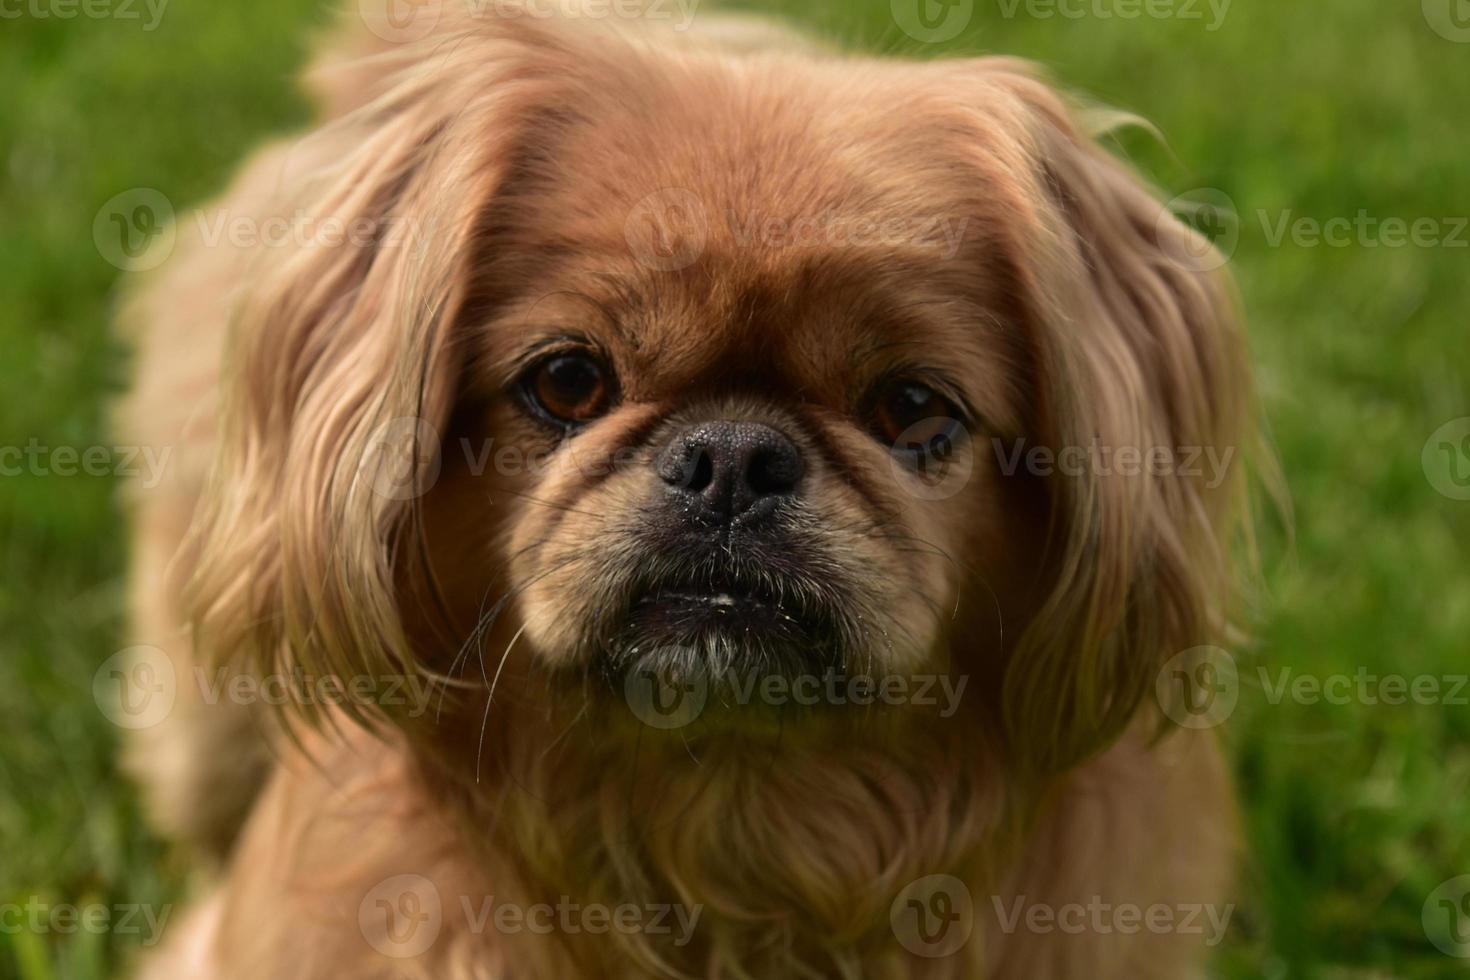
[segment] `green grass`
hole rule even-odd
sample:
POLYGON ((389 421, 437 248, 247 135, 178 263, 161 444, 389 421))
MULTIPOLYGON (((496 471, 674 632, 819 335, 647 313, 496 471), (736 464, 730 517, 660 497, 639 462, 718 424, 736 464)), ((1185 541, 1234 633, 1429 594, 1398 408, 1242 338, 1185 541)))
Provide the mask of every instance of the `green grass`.
MULTIPOLYGON (((1470 49, 1432 31, 1417 1, 1338 0, 1330 5, 1238 0, 1215 31, 1204 18, 1035 17, 998 0, 977 0, 969 30, 940 49, 1019 54, 1045 62, 1064 83, 1146 116, 1166 134, 1169 151, 1129 139, 1126 147, 1169 193, 1214 187, 1230 197, 1241 218, 1234 268, 1246 301, 1263 399, 1296 509, 1293 549, 1266 533, 1268 594, 1252 650, 1240 651, 1242 692, 1229 726, 1251 853, 1243 903, 1214 967, 1220 977, 1445 977, 1463 975, 1470 963, 1442 955, 1426 940, 1420 910, 1439 882, 1470 871, 1470 707, 1272 704, 1256 672, 1451 674, 1470 669, 1470 504, 1438 495, 1421 471, 1420 448, 1441 423, 1470 414, 1470 247, 1272 244, 1271 227, 1282 217, 1436 219, 1445 235, 1470 211, 1470 49)), ((136 21, 22 17, 0 27, 0 386, 0 446, 106 446, 105 399, 121 386, 125 362, 107 327, 122 275, 100 257, 90 231, 100 205, 128 187, 155 187, 180 207, 219 188, 242 153, 267 134, 301 124, 306 113, 289 80, 322 13, 311 0, 172 0, 155 31, 136 21)), ((121 645, 124 543, 112 477, 0 476, 0 712, 6 731, 0 756, 0 902, 165 903, 181 892, 185 875, 140 823, 134 794, 114 769, 117 734, 91 700, 93 671, 121 645)), ((126 964, 137 937, 0 931, 0 978, 95 977, 126 964)), ((888 0, 762 4, 865 48, 913 51, 916 45, 895 28, 888 0)), ((1129 0, 1063 4, 1066 8, 1121 11, 1129 0)))

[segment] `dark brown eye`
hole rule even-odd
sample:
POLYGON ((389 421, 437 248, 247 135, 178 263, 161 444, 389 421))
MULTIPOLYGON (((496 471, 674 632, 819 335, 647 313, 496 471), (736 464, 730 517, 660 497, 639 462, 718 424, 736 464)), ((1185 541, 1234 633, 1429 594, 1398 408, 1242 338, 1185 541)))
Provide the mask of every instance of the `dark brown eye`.
POLYGON ((897 379, 883 384, 877 391, 872 410, 873 435, 897 451, 915 454, 929 449, 934 441, 950 438, 960 423, 961 413, 951 401, 924 383, 911 380, 897 379))
POLYGON ((597 358, 587 353, 575 352, 554 355, 534 366, 528 374, 524 386, 527 397, 538 411, 557 423, 571 427, 588 422, 606 413, 611 403, 612 385, 609 373, 597 358))

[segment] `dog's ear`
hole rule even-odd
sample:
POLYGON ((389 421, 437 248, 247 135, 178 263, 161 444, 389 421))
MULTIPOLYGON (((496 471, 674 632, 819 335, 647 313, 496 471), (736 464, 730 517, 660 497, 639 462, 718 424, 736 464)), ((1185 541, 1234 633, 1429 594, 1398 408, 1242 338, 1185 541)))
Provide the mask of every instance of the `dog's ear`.
POLYGON ((1014 275, 1039 368, 1036 441, 1069 457, 1048 479, 1052 528, 1047 587, 1037 614, 1008 660, 1002 692, 1004 721, 1017 758, 1042 773, 1065 769, 1104 747, 1135 720, 1153 697, 1159 672, 1174 654, 1222 638, 1243 491, 1242 457, 1255 455, 1252 400, 1243 336, 1223 257, 1196 232, 1176 219, 1130 171, 1096 144, 1075 111, 1022 62, 984 58, 949 68, 984 91, 971 94, 1003 186, 1009 188, 1014 275))
POLYGON ((296 144, 266 156, 263 165, 277 169, 277 194, 268 205, 258 204, 261 163, 252 168, 254 189, 237 188, 222 202, 226 211, 244 207, 261 228, 293 228, 238 269, 238 301, 222 369, 223 402, 218 462, 192 529, 198 564, 189 592, 197 641, 206 654, 265 674, 298 668, 315 677, 349 678, 410 672, 414 665, 395 602, 395 556, 409 548, 416 499, 436 471, 439 439, 452 408, 459 365, 453 335, 473 257, 482 246, 493 198, 500 193, 552 71, 536 72, 527 64, 540 55, 523 26, 443 20, 432 34, 397 46, 371 45, 370 65, 317 65, 312 72, 325 105, 343 114, 296 144), (373 78, 371 93, 330 93, 334 84, 355 85, 373 78))

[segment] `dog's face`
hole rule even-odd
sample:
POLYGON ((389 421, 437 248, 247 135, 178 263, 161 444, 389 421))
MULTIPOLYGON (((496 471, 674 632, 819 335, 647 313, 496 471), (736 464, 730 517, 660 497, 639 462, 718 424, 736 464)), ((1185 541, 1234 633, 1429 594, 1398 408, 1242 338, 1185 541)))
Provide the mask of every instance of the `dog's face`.
POLYGON ((595 43, 479 24, 454 40, 400 52, 403 77, 339 125, 365 148, 322 163, 341 188, 325 202, 407 220, 411 247, 364 256, 323 252, 280 263, 247 313, 237 371, 247 382, 223 481, 263 481, 271 490, 218 503, 204 524, 206 566, 197 589, 205 627, 271 661, 285 647, 332 670, 411 663, 462 676, 469 647, 488 662, 469 673, 532 672, 616 680, 634 670, 693 677, 960 670, 992 680, 983 702, 1001 725, 1036 735, 1046 765, 1069 763, 1126 725, 1166 655, 1204 640, 1226 506, 1186 473, 1122 479, 1094 471, 1061 481, 1005 463, 1016 447, 1225 445, 1236 439, 1245 386, 1226 303, 1190 259, 1204 254, 1120 168, 1076 133, 1058 100, 1008 62, 924 66, 775 55, 766 63, 603 36, 595 43), (414 418, 412 494, 376 493, 372 473, 385 421, 414 418), (254 541, 256 584, 238 588, 242 537, 254 541), (267 559, 259 530, 241 530, 252 517, 278 532, 283 551, 267 559), (283 418, 267 396, 294 406, 283 418))
POLYGON ((737 107, 704 106, 686 121, 612 116, 558 143, 559 179, 550 187, 526 190, 516 209, 536 219, 506 236, 485 274, 492 313, 466 327, 476 347, 467 367, 470 396, 450 451, 473 445, 534 463, 478 479, 463 473, 443 505, 453 538, 483 543, 478 576, 471 555, 442 578, 469 579, 478 598, 494 570, 517 592, 512 613, 528 650, 557 669, 598 668, 616 678, 632 668, 684 675, 898 673, 948 666, 944 635, 965 589, 965 652, 999 654, 997 634, 981 635, 970 606, 992 611, 991 582, 1029 582, 1036 564, 1020 540, 1034 530, 1037 513, 997 480, 988 437, 1020 434, 1028 369, 1003 287, 1004 261, 973 217, 939 193, 917 196, 864 187, 872 157, 902 154, 904 138, 844 126, 841 138, 796 140, 813 118, 776 119, 760 135, 794 147, 783 159, 742 144, 738 128, 723 123, 737 107), (767 174, 727 193, 702 170, 705 160, 761 160, 767 174), (473 509, 485 523, 479 535, 460 518, 477 482, 496 504, 473 509), (651 147, 648 155, 618 158, 615 137, 651 147), (664 149, 684 134, 698 149, 684 159, 664 149))
POLYGON ((499 191, 496 227, 476 260, 474 312, 457 326, 466 345, 455 420, 443 450, 449 470, 424 499, 439 581, 461 611, 454 635, 466 634, 483 608, 509 596, 482 651, 492 666, 518 631, 518 656, 579 678, 590 672, 618 696, 630 671, 681 682, 977 671, 1000 660, 1003 619, 1035 584, 1040 560, 1045 487, 1024 475, 1001 479, 990 439, 1012 441, 1027 431, 1034 376, 1002 225, 1004 186, 990 181, 967 145, 932 146, 937 122, 905 121, 913 95, 871 88, 849 103, 792 101, 790 86, 755 81, 714 96, 669 87, 617 92, 541 150, 555 162, 554 180, 530 170, 499 191))

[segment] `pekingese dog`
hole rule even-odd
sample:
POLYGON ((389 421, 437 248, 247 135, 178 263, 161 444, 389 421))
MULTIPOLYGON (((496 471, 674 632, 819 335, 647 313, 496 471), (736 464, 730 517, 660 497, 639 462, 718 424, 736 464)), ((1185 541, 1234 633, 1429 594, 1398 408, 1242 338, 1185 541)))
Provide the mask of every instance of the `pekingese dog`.
POLYGON ((143 971, 154 978, 1169 978, 1194 976, 1228 920, 1236 821, 1228 778, 1202 712, 1200 650, 1224 635, 1243 491, 1237 464, 1211 474, 1181 461, 1224 458, 1255 441, 1245 349, 1219 256, 1093 140, 1095 127, 1025 64, 1003 59, 921 61, 845 56, 765 22, 700 13, 689 31, 657 17, 546 16, 532 6, 419 4, 397 19, 351 16, 308 72, 321 126, 255 155, 219 203, 180 220, 178 252, 126 307, 138 378, 121 416, 133 439, 176 448, 166 484, 133 494, 135 653, 174 680, 173 708, 130 745, 158 824, 214 868, 206 894, 143 971))

